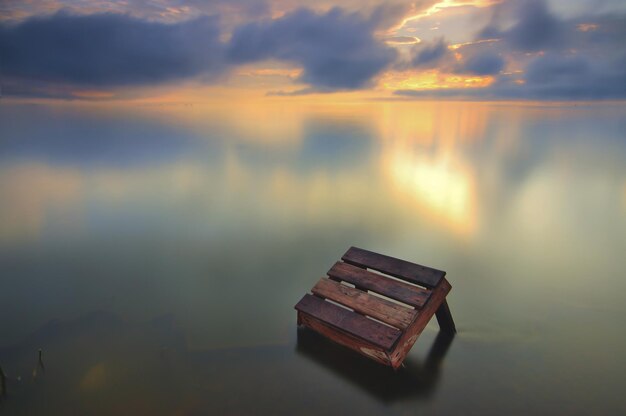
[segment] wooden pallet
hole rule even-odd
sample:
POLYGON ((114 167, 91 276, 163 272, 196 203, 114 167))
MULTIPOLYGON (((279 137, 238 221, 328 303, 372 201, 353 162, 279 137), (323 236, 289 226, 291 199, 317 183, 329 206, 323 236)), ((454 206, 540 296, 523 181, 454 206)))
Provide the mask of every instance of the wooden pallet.
POLYGON ((445 298, 452 287, 445 278, 445 272, 358 248, 352 246, 327 273, 327 277, 321 278, 311 290, 312 294, 307 294, 294 306, 298 313, 298 325, 304 325, 332 340, 383 364, 398 368, 431 318, 435 314, 442 331, 457 332, 445 298))

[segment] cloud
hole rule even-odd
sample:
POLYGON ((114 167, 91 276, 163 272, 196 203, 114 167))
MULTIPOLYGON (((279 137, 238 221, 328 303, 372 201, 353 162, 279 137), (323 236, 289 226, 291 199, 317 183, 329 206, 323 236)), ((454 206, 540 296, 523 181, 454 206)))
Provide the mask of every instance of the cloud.
POLYGON ((427 43, 422 43, 415 47, 413 53, 415 53, 411 62, 412 66, 420 68, 435 68, 448 53, 448 43, 442 38, 438 38, 431 42, 427 43))
POLYGON ((406 45, 417 44, 421 42, 420 39, 414 36, 389 36, 383 40, 389 44, 402 45, 406 45))
POLYGON ((376 75, 391 64, 396 59, 396 51, 373 37, 373 33, 380 23, 374 18, 365 18, 360 14, 348 13, 338 8, 334 8, 326 13, 319 14, 307 9, 299 9, 278 19, 246 24, 236 29, 232 37, 228 52, 228 57, 232 63, 241 64, 273 59, 296 63, 304 68, 299 80, 319 90, 346 90, 362 88, 368 85, 376 75))
POLYGON ((443 72, 459 74, 486 75, 493 75, 499 73, 504 67, 504 59, 497 53, 491 50, 490 45, 485 50, 484 45, 473 44, 457 48, 463 51, 463 54, 459 54, 456 58, 449 44, 442 38, 438 38, 432 41, 419 44, 413 48, 411 61, 408 65, 404 64, 396 65, 400 69, 404 69, 408 67, 424 69, 437 69, 443 72))
MULTIPOLYGON (((401 22, 402 20, 407 14, 411 8, 410 4, 398 2, 393 3, 391 2, 384 2, 374 7, 369 16, 370 23, 377 29, 387 29, 401 22)), ((424 7, 430 2, 424 1, 419 4, 419 6, 424 7)))
POLYGON ((550 97, 564 99, 594 99, 598 98, 609 99, 626 98, 626 56, 622 56, 621 60, 613 63, 592 60, 583 56, 572 56, 555 53, 551 53, 537 58, 528 65, 525 79, 526 87, 531 95, 537 97, 550 97))
POLYGON ((457 69, 457 72, 478 75, 494 75, 499 73, 504 67, 504 60, 497 54, 490 52, 487 52, 472 56, 465 60, 462 66, 457 69))
POLYGON ((213 77, 224 70, 223 48, 219 40, 218 21, 213 17, 204 17, 180 23, 172 24, 145 21, 119 14, 100 14, 84 16, 76 16, 61 12, 48 17, 32 18, 20 24, 0 27, 0 54, 3 75, 8 78, 17 78, 21 83, 38 82, 68 84, 86 87, 113 87, 129 85, 148 85, 197 76, 213 77))
POLYGON ((546 84, 558 82, 568 83, 590 75, 591 68, 587 60, 579 56, 567 56, 563 57, 551 54, 546 56, 541 56, 530 63, 527 68, 526 80, 534 84, 546 84))
POLYGON ((475 41, 456 45, 445 51, 442 40, 423 46, 419 44, 412 62, 419 68, 435 68, 444 73, 491 76, 493 81, 488 87, 464 88, 451 88, 424 91, 414 90, 399 90, 394 94, 405 97, 433 97, 480 99, 584 100, 626 98, 626 15, 617 13, 609 15, 580 15, 573 18, 560 18, 548 9, 546 1, 531 0, 522 2, 507 1, 493 7, 493 15, 489 24, 480 32, 475 41))
POLYGON ((556 53, 550 53, 533 59, 526 68, 526 72, 522 78, 516 78, 510 75, 500 75, 493 84, 486 88, 455 88, 436 90, 398 90, 393 93, 399 96, 417 98, 454 98, 477 99, 517 99, 540 100, 579 100, 626 99, 626 57, 611 65, 604 62, 595 62, 585 57, 556 53))
POLYGON ((31 17, 17 24, 0 24, 0 54, 3 76, 3 92, 8 95, 20 95, 69 98, 75 96, 76 89, 108 90, 121 87, 153 85, 193 78, 212 81, 236 65, 273 59, 294 63, 304 68, 297 81, 307 85, 305 93, 356 89, 368 86, 372 79, 396 59, 396 50, 374 36, 375 32, 397 20, 406 9, 405 5, 377 6, 369 14, 351 13, 337 7, 320 14, 308 9, 299 9, 280 18, 243 24, 235 28, 229 43, 221 42, 218 17, 205 17, 174 23, 144 20, 133 16, 109 13, 78 15, 62 12, 45 17, 31 17))
MULTIPOLYGON (((545 0, 505 1, 484 9, 487 24, 472 41, 451 45, 442 37, 421 42, 409 32, 387 30, 409 12, 407 4, 341 0, 349 9, 336 7, 322 12, 304 8, 294 9, 292 2, 283 10, 246 0, 238 0, 231 5, 219 0, 211 10, 243 10, 224 24, 222 16, 200 17, 191 20, 153 19, 144 14, 124 14, 102 13, 92 14, 84 7, 79 15, 65 11, 43 17, 26 17, 0 23, 0 62, 3 94, 41 97, 106 99, 112 97, 129 97, 140 92, 136 87, 158 85, 191 79, 211 83, 240 65, 276 60, 298 69, 296 90, 274 91, 269 95, 298 95, 362 89, 371 86, 380 74, 389 69, 412 74, 423 70, 446 75, 489 76, 490 86, 482 88, 421 92, 399 91, 404 96, 450 96, 504 98, 557 99, 626 98, 626 15, 618 11, 603 15, 584 11, 565 19, 550 9, 545 0), (292 10, 277 18, 266 18, 270 12, 292 10)), ((171 11, 176 15, 185 8, 184 16, 193 16, 209 3, 194 1, 171 11)), ((170 0, 151 3, 158 13, 170 0)), ((424 0, 410 10, 421 10, 432 0, 424 0)), ((316 10, 325 8, 316 3, 316 10)))
POLYGON ((512 8, 517 20, 513 26, 508 29, 503 30, 499 28, 500 24, 497 18, 501 16, 498 12, 499 8, 496 5, 496 12, 492 21, 479 35, 480 38, 502 38, 510 45, 519 50, 529 52, 559 45, 563 40, 562 25, 558 18, 549 11, 545 0, 526 0, 522 2, 510 2, 504 3, 502 7, 512 8))

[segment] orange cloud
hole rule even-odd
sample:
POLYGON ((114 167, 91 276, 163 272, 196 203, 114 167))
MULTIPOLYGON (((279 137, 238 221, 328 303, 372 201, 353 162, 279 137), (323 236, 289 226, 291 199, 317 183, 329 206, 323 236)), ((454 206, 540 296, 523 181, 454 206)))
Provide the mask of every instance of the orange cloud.
POLYGON ((598 27, 598 25, 596 24, 584 23, 577 25, 577 30, 578 30, 582 32, 586 32, 595 31, 598 27))
POLYGON ((448 8, 464 6, 484 7, 488 7, 501 2, 501 0, 443 0, 436 3, 429 8, 419 13, 404 18, 396 30, 400 29, 408 23, 415 20, 430 16, 443 11, 448 8))
POLYGON ((493 83, 494 79, 492 76, 470 76, 440 73, 436 70, 422 71, 408 70, 400 72, 390 73, 382 75, 380 84, 383 88, 389 90, 404 90, 409 89, 413 90, 457 88, 482 88, 487 87, 493 83))

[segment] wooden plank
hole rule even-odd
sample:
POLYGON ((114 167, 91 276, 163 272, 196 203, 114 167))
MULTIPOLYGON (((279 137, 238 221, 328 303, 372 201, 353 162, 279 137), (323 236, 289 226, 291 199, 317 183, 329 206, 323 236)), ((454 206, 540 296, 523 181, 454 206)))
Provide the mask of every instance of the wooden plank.
POLYGON ((437 286, 446 273, 443 271, 420 265, 355 247, 351 247, 341 259, 346 262, 360 267, 373 269, 410 282, 430 288, 437 286))
POLYGON ((327 272, 328 276, 336 280, 341 280, 350 283, 363 290, 369 290, 412 306, 416 308, 422 308, 430 295, 430 291, 386 277, 370 272, 362 268, 343 262, 338 262, 327 272))
POLYGON ((381 348, 337 329, 319 320, 304 312, 298 311, 298 320, 301 324, 310 328, 332 341, 349 348, 369 358, 386 365, 391 365, 388 353, 381 348))
POLYGON ((434 289, 430 298, 422 310, 420 310, 418 316, 414 322, 405 330, 390 356, 392 368, 398 368, 421 333, 444 300, 451 289, 449 282, 444 278, 439 285, 434 289))
POLYGON ((344 305, 360 313, 371 317, 400 329, 408 327, 415 318, 417 314, 416 310, 389 301, 369 294, 361 290, 349 287, 326 278, 323 278, 313 287, 312 292, 317 295, 331 300, 344 305))
POLYGON ((306 294, 298 303, 295 307, 298 311, 304 312, 333 327, 351 335, 366 341, 376 346, 386 350, 390 350, 401 335, 401 331, 374 321, 356 313, 338 306, 312 295, 306 294))

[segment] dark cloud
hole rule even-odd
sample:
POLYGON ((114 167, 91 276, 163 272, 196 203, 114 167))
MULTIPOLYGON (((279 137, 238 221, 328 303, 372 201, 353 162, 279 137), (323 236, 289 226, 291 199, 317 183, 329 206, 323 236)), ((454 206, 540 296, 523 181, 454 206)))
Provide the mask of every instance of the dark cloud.
POLYGON ((309 85, 305 92, 321 92, 362 88, 396 58, 396 51, 373 36, 375 31, 397 20, 406 6, 378 6, 368 15, 346 12, 338 7, 320 15, 308 9, 300 9, 281 18, 242 25, 236 28, 229 44, 221 43, 218 18, 204 17, 172 24, 143 20, 126 15, 114 14, 74 15, 62 12, 46 17, 35 17, 18 24, 0 26, 0 54, 4 94, 71 97, 75 88, 103 88, 149 85, 191 78, 213 79, 234 65, 271 59, 293 62, 304 67, 299 81, 309 85))
MULTIPOLYGON (((0 66, 3 93, 7 95, 72 98, 77 96, 75 91, 114 91, 117 97, 125 97, 139 90, 128 87, 155 85, 189 79, 213 82, 236 65, 272 60, 284 61, 302 67, 299 90, 271 93, 275 95, 295 95, 365 88, 385 69, 437 69, 443 73, 492 76, 494 81, 488 88, 421 92, 397 92, 407 96, 431 95, 498 98, 567 99, 626 98, 626 15, 617 13, 609 15, 580 15, 566 20, 554 14, 543 0, 509 1, 492 7, 493 15, 489 24, 477 35, 477 41, 451 47, 443 37, 414 45, 409 56, 399 61, 399 54, 386 43, 412 43, 416 39, 409 36, 385 37, 384 29, 396 23, 407 11, 407 4, 367 2, 357 14, 337 7, 321 14, 308 9, 298 9, 276 19, 257 20, 250 23, 232 23, 248 19, 246 12, 225 27, 235 27, 230 41, 222 42, 222 22, 216 17, 203 17, 176 23, 169 23, 118 14, 77 15, 61 12, 45 17, 31 17, 17 24, 0 23, 0 66)), ((260 15, 268 15, 267 3, 239 1, 231 7, 239 9, 248 5, 260 15)))
POLYGON ((457 69, 457 72, 479 75, 494 75, 499 73, 504 67, 504 60, 497 54, 491 52, 487 52, 477 55, 471 56, 464 61, 461 67, 457 69))
POLYGON ((461 45, 454 50, 456 57, 451 59, 441 46, 427 45, 415 55, 413 62, 424 68, 437 67, 441 72, 493 76, 494 81, 489 87, 418 91, 401 90, 394 94, 406 97, 431 98, 435 97, 479 99, 522 99, 571 100, 626 99, 626 16, 622 14, 602 15, 585 15, 569 19, 559 18, 550 11, 545 1, 530 0, 525 2, 506 1, 494 7, 492 21, 479 35, 476 42, 461 45), (516 71, 507 71, 506 61, 514 63, 516 71), (487 39, 499 39, 496 41, 484 41, 487 39))
POLYGON ((419 98, 434 98, 438 97, 453 98, 484 99, 520 99, 543 100, 586 100, 609 99, 626 99, 626 57, 611 63, 593 61, 585 57, 555 53, 550 53, 536 58, 529 63, 523 78, 516 78, 510 75, 500 75, 489 88, 469 88, 422 91, 408 90, 399 90, 393 94, 401 96, 419 98))
POLYGON ((566 56, 564 57, 550 54, 546 56, 541 56, 531 62, 526 69, 526 81, 536 84, 545 84, 559 82, 569 83, 576 80, 590 75, 591 69, 587 60, 579 56, 566 56))
POLYGON ((545 97, 545 96, 565 99, 626 98, 626 54, 621 59, 611 63, 599 61, 593 61, 586 57, 578 55, 564 55, 556 53, 551 53, 537 58, 528 65, 526 73, 526 87, 531 95, 545 97))
POLYGON ((409 65, 398 64, 398 69, 406 69, 406 67, 425 69, 432 69, 436 68, 443 72, 462 74, 483 75, 494 75, 499 73, 504 67, 504 62, 503 58, 489 47, 486 49, 479 45, 475 45, 465 46, 457 49, 460 53, 455 59, 454 51, 450 50, 448 43, 441 37, 430 42, 418 44, 413 48, 411 61, 409 65))
POLYGON ((445 57, 448 52, 448 44, 442 37, 429 43, 422 43, 416 46, 413 51, 414 55, 411 62, 412 66, 422 68, 432 68, 437 67, 441 60, 445 57))
POLYGON ((375 18, 365 18, 360 14, 347 13, 340 9, 335 8, 326 13, 318 14, 306 9, 300 9, 276 20, 250 23, 237 28, 233 34, 228 53, 231 62, 239 64, 274 59, 297 63, 303 67, 303 72, 299 80, 321 90, 354 89, 364 87, 396 58, 396 51, 373 37, 373 31, 379 26, 375 18))
POLYGON ((381 29, 387 29, 400 23, 409 10, 411 5, 406 3, 397 2, 393 3, 389 2, 385 2, 373 8, 373 9, 369 16, 369 21, 373 27, 381 29))
POLYGON ((204 17, 176 24, 144 21, 129 16, 114 14, 103 14, 80 16, 58 13, 48 17, 34 18, 17 25, 0 27, 0 54, 3 75, 8 78, 18 78, 22 83, 27 81, 68 84, 90 87, 111 87, 129 85, 148 85, 197 76, 214 76, 224 69, 223 48, 220 42, 217 18, 204 17))
POLYGON ((498 17, 500 17, 497 6, 493 21, 479 34, 479 38, 501 38, 515 49, 529 52, 541 50, 547 47, 557 46, 563 41, 563 37, 561 21, 549 11, 545 0, 525 0, 525 1, 513 3, 509 2, 499 7, 512 7, 514 15, 517 17, 516 23, 510 28, 503 30, 499 29, 500 23, 498 17))
POLYGON ((523 2, 520 12, 520 18, 516 25, 504 33, 505 36, 513 46, 525 51, 535 51, 550 46, 558 45, 561 37, 560 22, 550 13, 544 0, 528 0, 523 2))

